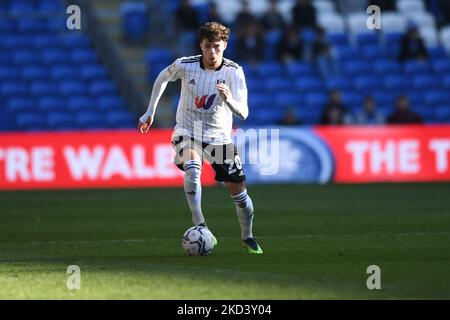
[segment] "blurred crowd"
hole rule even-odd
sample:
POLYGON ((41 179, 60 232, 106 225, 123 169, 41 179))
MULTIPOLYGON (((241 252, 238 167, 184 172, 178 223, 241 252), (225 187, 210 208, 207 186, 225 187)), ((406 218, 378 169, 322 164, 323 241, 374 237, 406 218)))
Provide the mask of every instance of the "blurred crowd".
MULTIPOLYGON (((217 21, 229 26, 234 34, 235 58, 239 63, 258 64, 264 60, 264 49, 269 35, 275 32, 281 34, 275 46, 276 50, 276 59, 282 63, 288 64, 293 61, 302 61, 314 64, 320 75, 324 77, 335 75, 339 67, 338 62, 333 56, 326 32, 318 23, 316 10, 310 0, 297 0, 291 11, 291 19, 292 23, 288 23, 278 9, 276 0, 270 0, 268 10, 257 18, 250 10, 249 1, 243 0, 240 9, 231 25, 224 22, 215 3, 211 2, 209 6, 208 21, 217 21)), ((352 112, 341 101, 341 93, 337 90, 332 90, 329 95, 329 102, 324 106, 321 121, 322 125, 357 124, 383 124, 422 123, 421 116, 410 110, 408 97, 403 95, 398 96, 395 103, 395 110, 389 115, 378 112, 375 99, 371 96, 366 96, 362 108, 356 112, 352 112)), ((401 41, 400 51, 398 57, 399 62, 414 60, 420 61, 427 59, 427 49, 416 25, 410 24, 401 41)), ((177 30, 181 35, 185 32, 195 32, 201 23, 197 12, 188 0, 182 0, 180 6, 175 13, 175 19, 177 23, 177 30)), ((382 11, 396 10, 396 0, 340 0, 335 2, 338 10, 342 13, 365 12, 369 5, 378 5, 382 11)), ((426 0, 427 10, 434 14, 439 27, 450 23, 450 0, 426 0)), ((296 115, 295 108, 287 108, 284 115, 279 124, 295 125, 303 123, 296 115)))

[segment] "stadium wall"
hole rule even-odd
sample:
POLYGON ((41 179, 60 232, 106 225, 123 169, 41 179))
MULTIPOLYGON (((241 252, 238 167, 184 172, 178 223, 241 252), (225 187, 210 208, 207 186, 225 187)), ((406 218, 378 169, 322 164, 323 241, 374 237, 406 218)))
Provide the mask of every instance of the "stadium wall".
MULTIPOLYGON (((261 128, 235 131, 235 138, 249 183, 341 183, 450 181, 449 157, 450 153, 450 126, 400 126, 396 127, 325 127, 293 128, 261 128)), ((183 173, 173 165, 174 152, 170 141, 172 130, 153 130, 147 135, 142 135, 133 130, 107 131, 44 133, 10 133, 0 134, 0 188, 4 190, 90 188, 109 188, 183 186, 183 173)), ((215 185, 214 173, 210 165, 205 165, 202 176, 204 185, 215 185)))

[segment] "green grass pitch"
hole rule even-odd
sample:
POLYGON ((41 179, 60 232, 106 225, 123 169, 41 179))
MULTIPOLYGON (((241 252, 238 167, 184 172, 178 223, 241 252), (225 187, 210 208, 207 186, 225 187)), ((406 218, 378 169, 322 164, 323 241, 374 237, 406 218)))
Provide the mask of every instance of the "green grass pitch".
POLYGON ((223 187, 203 188, 203 208, 209 226, 220 242, 209 257, 187 257, 181 249, 181 235, 192 223, 182 188, 155 189, 12 192, 0 192, 0 299, 392 299, 450 299, 450 184, 376 184, 361 185, 298 186, 294 185, 248 186, 255 206, 255 233, 264 251, 263 255, 250 255, 245 252, 239 237, 239 227, 233 205, 223 187), (68 265, 78 265, 81 270, 81 290, 69 290, 66 285, 68 265), (378 265, 381 270, 381 290, 369 290, 366 285, 369 265, 378 265))

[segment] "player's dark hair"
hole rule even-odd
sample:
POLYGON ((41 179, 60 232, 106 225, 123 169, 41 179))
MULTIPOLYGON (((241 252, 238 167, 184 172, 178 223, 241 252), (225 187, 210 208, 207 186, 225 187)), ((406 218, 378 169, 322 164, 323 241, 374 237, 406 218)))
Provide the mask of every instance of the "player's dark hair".
POLYGON ((215 22, 207 22, 198 29, 198 38, 199 42, 201 42, 205 39, 210 42, 213 42, 222 40, 226 42, 229 38, 230 33, 230 29, 227 27, 219 23, 215 22))

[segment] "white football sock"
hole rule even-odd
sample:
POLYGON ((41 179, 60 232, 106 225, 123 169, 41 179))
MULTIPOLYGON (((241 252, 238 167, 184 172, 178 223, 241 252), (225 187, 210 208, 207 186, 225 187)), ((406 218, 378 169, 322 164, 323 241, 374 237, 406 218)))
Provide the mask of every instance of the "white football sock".
POLYGON ((201 192, 202 194, 200 175, 201 177, 201 163, 195 160, 189 160, 184 165, 185 174, 184 179, 184 188, 187 200, 192 213, 192 220, 195 226, 206 222, 202 213, 201 206, 201 192))
POLYGON ((239 195, 231 196, 236 206, 236 211, 240 225, 241 229, 241 240, 245 240, 249 238, 253 238, 252 230, 253 218, 253 204, 251 198, 247 195, 247 190, 242 191, 239 195))

